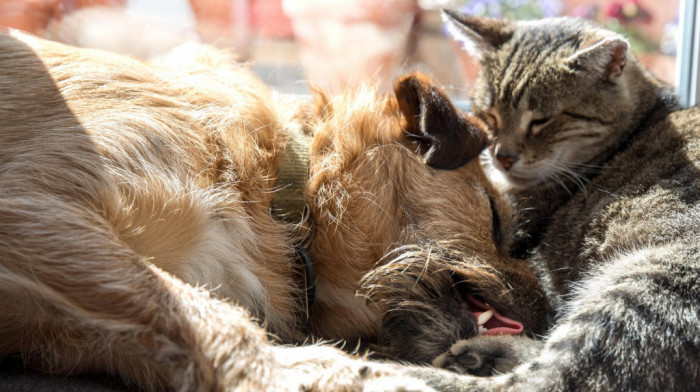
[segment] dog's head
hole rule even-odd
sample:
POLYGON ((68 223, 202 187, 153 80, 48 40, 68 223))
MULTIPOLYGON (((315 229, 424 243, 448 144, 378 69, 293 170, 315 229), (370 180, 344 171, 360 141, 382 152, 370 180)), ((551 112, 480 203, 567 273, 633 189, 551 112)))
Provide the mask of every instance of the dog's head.
POLYGON ((544 304, 536 278, 523 263, 507 257, 511 219, 509 206, 487 179, 477 158, 488 142, 484 125, 478 120, 455 108, 443 92, 424 75, 411 74, 396 81, 393 96, 380 99, 369 89, 330 99, 322 94, 316 96, 314 139, 311 150, 311 178, 308 192, 315 232, 310 250, 318 276, 316 302, 312 311, 312 328, 325 337, 378 339, 393 348, 398 356, 421 362, 430 361, 457 340, 471 337, 486 329, 516 333, 519 325, 528 333, 540 333, 544 328, 544 304), (479 328, 476 318, 492 309, 492 321, 479 328))

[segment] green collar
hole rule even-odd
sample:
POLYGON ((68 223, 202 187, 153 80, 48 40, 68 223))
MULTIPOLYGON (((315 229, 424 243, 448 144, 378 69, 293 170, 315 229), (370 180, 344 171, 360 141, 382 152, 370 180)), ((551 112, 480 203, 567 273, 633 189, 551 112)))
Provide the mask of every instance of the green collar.
POLYGON ((282 154, 282 160, 275 185, 276 191, 272 201, 272 213, 274 217, 288 223, 295 224, 304 223, 309 212, 304 198, 304 190, 309 177, 309 152, 311 137, 307 135, 300 129, 290 129, 289 137, 282 154))

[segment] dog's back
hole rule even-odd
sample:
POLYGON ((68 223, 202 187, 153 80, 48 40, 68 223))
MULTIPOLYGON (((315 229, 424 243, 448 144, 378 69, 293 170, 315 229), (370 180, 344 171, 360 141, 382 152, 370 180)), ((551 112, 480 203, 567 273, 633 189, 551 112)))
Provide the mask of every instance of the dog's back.
MULTIPOLYGON (((0 233, 0 254, 4 270, 0 289, 13 292, 0 298, 14 298, 18 292, 26 293, 26 301, 69 302, 79 299, 62 297, 68 292, 100 302, 89 306, 99 310, 114 305, 115 293, 108 293, 101 281, 130 272, 119 269, 143 259, 189 283, 205 282, 223 298, 232 298, 257 314, 266 316, 278 334, 293 335, 295 289, 288 257, 291 246, 282 229, 277 237, 259 244, 260 231, 270 238, 280 224, 270 217, 265 205, 269 204, 280 124, 269 90, 243 68, 223 64, 228 59, 202 52, 206 67, 217 72, 202 72, 192 66, 190 74, 163 66, 158 67, 107 52, 80 50, 18 33, 0 36, 0 218, 4 226, 0 233), (40 281, 45 274, 54 288, 38 284, 32 275, 40 281), (257 258, 282 262, 260 266, 257 258), (85 286, 73 287, 76 280, 85 286)), ((0 322, 0 348, 7 353, 27 343, 2 337, 36 330, 40 314, 30 313, 25 320, 30 324, 0 322)), ((0 299, 3 308, 21 315, 28 303, 0 299)))

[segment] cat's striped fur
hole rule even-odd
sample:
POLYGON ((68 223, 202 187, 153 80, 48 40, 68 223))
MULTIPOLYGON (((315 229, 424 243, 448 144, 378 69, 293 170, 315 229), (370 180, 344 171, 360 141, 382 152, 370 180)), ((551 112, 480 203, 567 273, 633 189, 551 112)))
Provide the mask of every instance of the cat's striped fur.
POLYGON ((700 128, 700 108, 681 110, 669 89, 646 71, 629 51, 627 41, 619 35, 582 20, 563 18, 524 22, 506 22, 444 12, 451 31, 484 66, 473 90, 473 112, 490 123, 494 138, 491 153, 495 165, 507 180, 513 200, 520 204, 523 240, 517 251, 530 257, 558 314, 539 354, 509 373, 488 378, 446 377, 434 383, 446 390, 687 391, 700 389, 700 128))

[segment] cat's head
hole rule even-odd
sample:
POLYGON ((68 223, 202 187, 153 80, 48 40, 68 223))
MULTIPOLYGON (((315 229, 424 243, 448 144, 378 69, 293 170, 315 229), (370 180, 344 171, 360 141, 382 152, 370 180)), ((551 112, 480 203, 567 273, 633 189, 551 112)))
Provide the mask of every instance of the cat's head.
POLYGON ((557 182, 585 173, 601 152, 615 143, 615 135, 625 129, 632 120, 628 114, 632 112, 635 98, 630 96, 632 79, 627 75, 633 59, 628 51, 629 44, 623 37, 584 20, 569 18, 555 18, 532 21, 515 22, 463 15, 453 11, 443 11, 443 17, 450 32, 481 65, 482 69, 472 89, 472 111, 488 124, 494 138, 490 150, 495 166, 502 171, 511 184, 517 187, 531 187, 542 183, 557 182))

